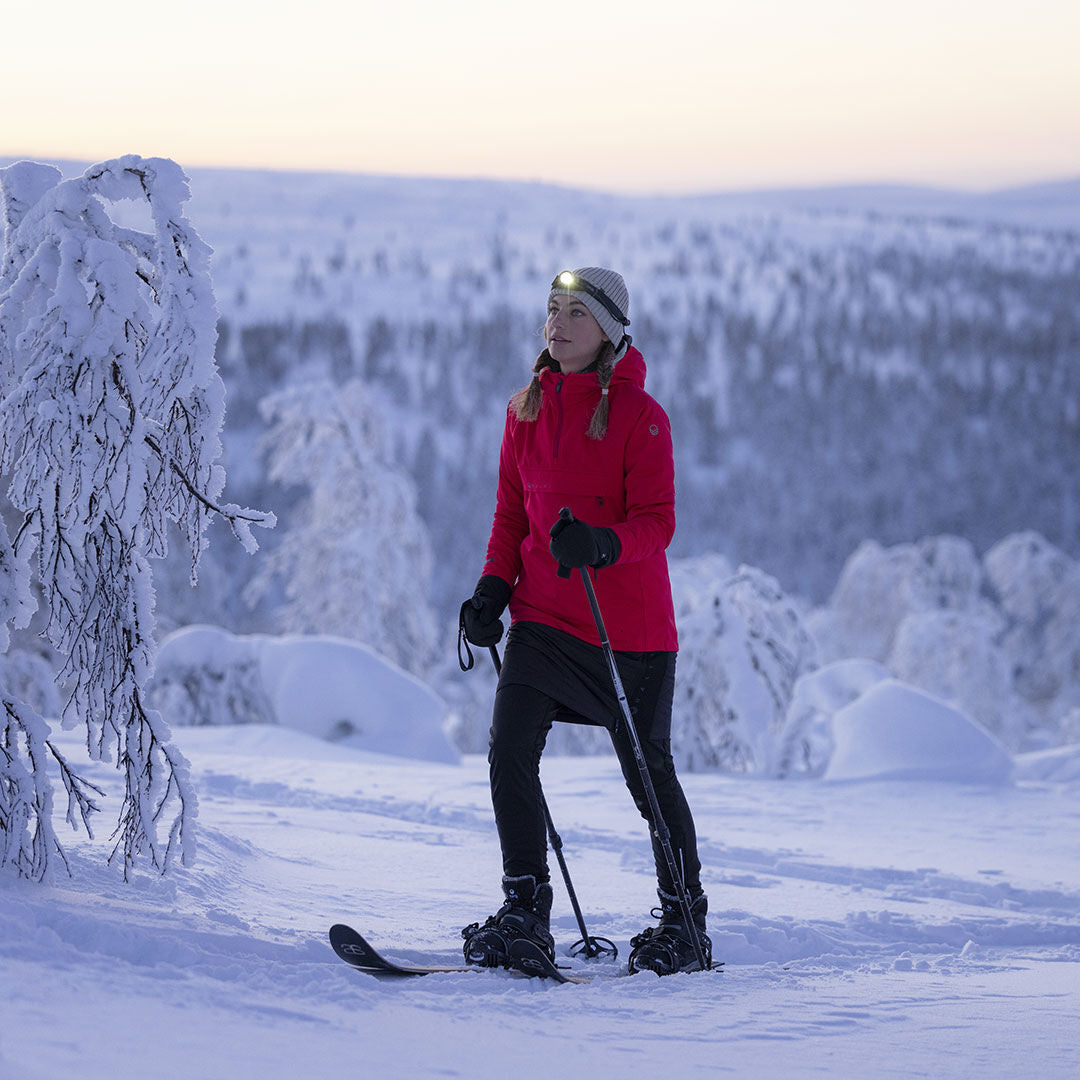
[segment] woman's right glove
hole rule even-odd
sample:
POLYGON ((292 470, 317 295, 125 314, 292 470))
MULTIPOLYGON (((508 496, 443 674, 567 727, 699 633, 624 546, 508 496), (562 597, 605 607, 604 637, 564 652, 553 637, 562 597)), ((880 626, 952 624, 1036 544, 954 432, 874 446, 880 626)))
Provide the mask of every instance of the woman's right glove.
POLYGON ((472 596, 463 603, 460 610, 459 629, 469 643, 485 648, 495 645, 501 640, 503 633, 502 615, 510 599, 512 588, 506 581, 496 575, 487 574, 480 578, 472 596))

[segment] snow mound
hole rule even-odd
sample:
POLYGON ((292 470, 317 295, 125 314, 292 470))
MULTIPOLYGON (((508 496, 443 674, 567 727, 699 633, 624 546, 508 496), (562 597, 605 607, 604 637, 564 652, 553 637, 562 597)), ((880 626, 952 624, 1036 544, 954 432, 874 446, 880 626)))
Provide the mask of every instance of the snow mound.
POLYGON ((154 704, 172 724, 194 726, 236 723, 274 723, 362 750, 456 764, 460 759, 443 729, 448 707, 429 687, 362 644, 328 636, 237 636, 212 626, 190 626, 167 637, 161 645, 153 688, 154 704))
POLYGON ((795 684, 790 711, 812 710, 831 715, 856 700, 877 684, 889 678, 888 670, 882 665, 870 659, 853 658, 833 662, 800 677, 795 684))
POLYGON ((873 686, 889 677, 889 670, 873 660, 855 658, 833 662, 799 677, 795 682, 781 737, 777 772, 779 776, 802 775, 816 777, 823 775, 834 749, 832 719, 836 712, 856 700, 873 686))
POLYGON ((995 738, 956 709, 912 686, 886 678, 834 714, 832 728, 835 749, 825 774, 825 780, 837 781, 879 779, 942 780, 965 783, 1006 783, 1012 776, 1012 758, 995 738))

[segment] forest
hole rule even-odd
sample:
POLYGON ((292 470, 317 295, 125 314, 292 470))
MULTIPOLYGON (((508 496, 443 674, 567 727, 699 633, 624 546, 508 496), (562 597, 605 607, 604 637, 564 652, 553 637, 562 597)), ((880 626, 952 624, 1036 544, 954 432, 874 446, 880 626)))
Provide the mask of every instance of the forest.
MULTIPOLYGON (((848 556, 867 538, 888 545, 940 534, 963 536, 982 553, 1006 536, 1029 528, 1077 556, 1080 482, 1080 238, 1074 231, 977 219, 718 204, 700 200, 637 200, 510 185, 415 182, 389 187, 279 175, 270 191, 241 175, 195 187, 194 211, 211 246, 220 316, 217 359, 229 393, 225 459, 234 491, 249 504, 272 506, 283 524, 267 546, 282 542, 303 488, 272 482, 258 448, 267 431, 258 403, 284 386, 318 383, 332 389, 358 379, 385 428, 383 460, 411 480, 433 552, 429 598, 441 625, 449 623, 480 569, 493 502, 496 460, 506 400, 525 380, 539 347, 540 313, 552 274, 561 267, 600 263, 620 267, 631 288, 631 333, 649 365, 648 387, 670 414, 676 441, 679 525, 671 552, 676 558, 713 553, 763 569, 812 605, 826 601, 848 556), (272 234, 259 223, 263 203, 276 205, 286 223, 272 234)), ((196 617, 243 630, 273 626, 273 592, 252 610, 219 587, 200 615, 191 598, 171 596, 160 612, 178 624, 196 617)), ((221 544, 208 557, 230 556, 229 587, 241 589, 242 562, 221 544)))

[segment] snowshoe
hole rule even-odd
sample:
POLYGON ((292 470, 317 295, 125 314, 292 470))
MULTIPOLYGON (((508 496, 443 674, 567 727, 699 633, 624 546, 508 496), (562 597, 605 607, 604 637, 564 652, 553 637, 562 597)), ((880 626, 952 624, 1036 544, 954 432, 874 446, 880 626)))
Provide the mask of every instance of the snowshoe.
POLYGON ((515 939, 525 938, 537 945, 554 962, 554 942, 549 930, 552 890, 549 883, 536 884, 534 876, 503 878, 504 905, 482 924, 473 923, 462 929, 464 959, 467 963, 487 967, 507 966, 510 945, 515 939))
MULTIPOLYGON (((628 970, 630 974, 640 971, 651 971, 662 976, 679 972, 700 970, 699 960, 678 898, 659 891, 660 907, 652 912, 660 920, 658 926, 647 928, 630 940, 631 950, 628 960, 628 970)), ((702 893, 691 902, 691 914, 708 968, 712 963, 711 942, 706 933, 707 897, 702 893)))

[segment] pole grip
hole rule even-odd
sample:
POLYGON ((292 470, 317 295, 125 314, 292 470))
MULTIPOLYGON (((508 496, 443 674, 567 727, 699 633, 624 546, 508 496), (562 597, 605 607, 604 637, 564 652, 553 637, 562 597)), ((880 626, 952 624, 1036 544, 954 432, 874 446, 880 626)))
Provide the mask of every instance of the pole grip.
MULTIPOLYGON (((559 514, 560 520, 570 523, 575 520, 572 511, 567 507, 561 507, 559 514)), ((572 573, 571 568, 560 563, 557 570, 557 576, 562 579, 569 579, 572 573)))

